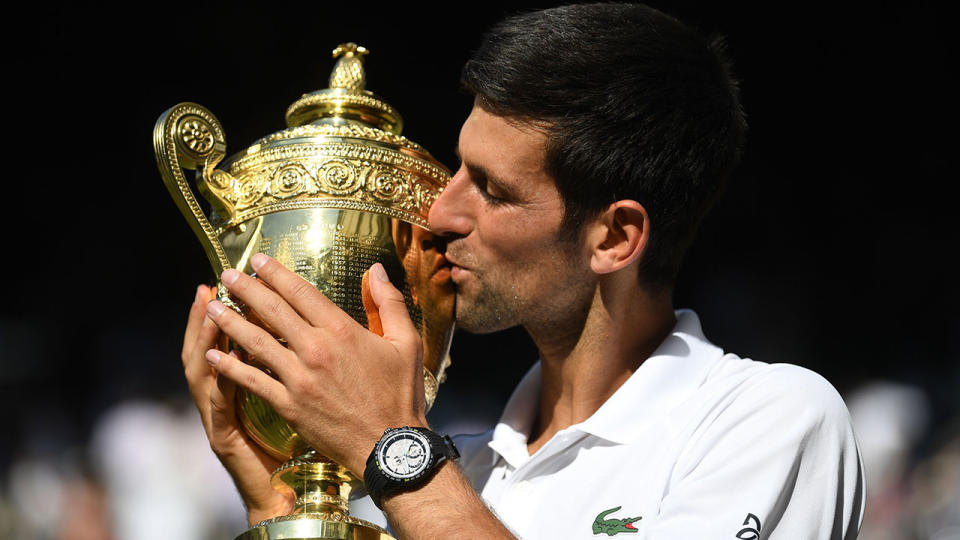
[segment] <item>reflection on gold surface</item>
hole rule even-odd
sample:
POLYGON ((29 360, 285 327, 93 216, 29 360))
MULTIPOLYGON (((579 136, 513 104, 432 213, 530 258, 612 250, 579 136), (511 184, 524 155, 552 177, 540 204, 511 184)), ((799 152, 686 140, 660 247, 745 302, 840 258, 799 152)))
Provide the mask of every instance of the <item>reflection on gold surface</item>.
MULTIPOLYGON (((362 60, 367 50, 349 42, 333 51, 338 61, 330 77, 330 88, 305 94, 287 109, 288 128, 263 138, 222 163, 226 150, 225 133, 214 115, 198 104, 182 103, 163 113, 154 130, 154 148, 163 180, 185 218, 199 238, 217 275, 228 267, 251 273, 249 258, 258 251, 270 255, 307 280, 359 322, 377 331, 378 321, 369 321, 362 294, 362 277, 373 263, 382 263, 392 283, 403 293, 410 315, 423 340, 425 397, 430 407, 449 361, 448 355, 454 320, 454 291, 447 266, 433 235, 426 229, 428 209, 448 181, 451 173, 422 148, 400 135, 403 123, 398 111, 367 90, 362 60), (200 170, 197 189, 211 204, 211 215, 204 214, 182 169, 200 170)), ((349 489, 358 481, 344 468, 315 452, 276 412, 256 396, 238 390, 238 412, 242 426, 266 452, 286 462, 274 473, 273 484, 279 490, 293 490, 297 500, 295 513, 263 522, 239 538, 390 538, 383 529, 348 515, 349 489)), ((266 328, 258 316, 223 294, 220 300, 266 328)), ((245 359, 256 366, 255 357, 245 359)))
MULTIPOLYGON (((455 304, 455 291, 450 275, 450 267, 440 249, 439 240, 429 230, 397 220, 392 220, 392 234, 406 277, 406 291, 410 291, 408 303, 412 303, 419 316, 421 336, 423 344, 425 369, 442 382, 449 361, 449 345, 454 324, 455 304)), ((428 390, 428 406, 433 402, 428 390)))

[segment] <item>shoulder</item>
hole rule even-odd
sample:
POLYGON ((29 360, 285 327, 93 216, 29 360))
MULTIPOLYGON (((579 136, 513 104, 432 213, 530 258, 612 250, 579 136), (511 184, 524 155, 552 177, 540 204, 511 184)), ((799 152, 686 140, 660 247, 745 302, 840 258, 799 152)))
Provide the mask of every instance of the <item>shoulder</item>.
MULTIPOLYGON (((799 538, 803 537, 846 538, 856 534, 863 512, 863 475, 861 462, 848 411, 839 393, 824 377, 808 369, 789 364, 767 364, 726 355, 714 368, 694 397, 684 424, 678 431, 681 447, 672 474, 669 501, 664 500, 665 524, 683 504, 697 508, 699 512, 727 520, 750 514, 777 531, 778 537, 799 538), (847 531, 838 536, 835 531, 847 531)), ((713 518, 703 521, 708 527, 713 518)))
POLYGON ((759 420, 768 417, 773 417, 820 426, 827 423, 849 426, 850 418, 844 401, 832 384, 819 374, 811 370, 793 364, 770 364, 741 358, 728 353, 718 364, 705 382, 701 390, 711 394, 729 409, 726 413, 749 415, 759 420))
POLYGON ((722 467, 749 456, 753 459, 780 461, 789 468, 799 457, 845 462, 848 467, 857 467, 859 453, 848 410, 837 390, 822 376, 806 368, 787 364, 768 364, 726 355, 712 371, 691 400, 678 434, 684 440, 678 473, 684 475, 709 463, 722 467))

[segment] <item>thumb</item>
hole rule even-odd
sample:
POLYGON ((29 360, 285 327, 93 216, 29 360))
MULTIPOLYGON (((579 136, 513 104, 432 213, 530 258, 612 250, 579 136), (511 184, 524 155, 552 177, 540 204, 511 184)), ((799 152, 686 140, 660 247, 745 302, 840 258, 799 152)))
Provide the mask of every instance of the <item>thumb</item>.
POLYGON ((361 279, 361 299, 367 318, 367 326, 370 331, 381 336, 384 334, 377 305, 373 299, 371 288, 370 271, 369 269, 363 275, 361 279))
POLYGON ((402 293, 391 284, 384 268, 380 263, 376 263, 370 269, 369 273, 371 284, 371 296, 378 309, 380 322, 383 332, 383 337, 392 343, 406 356, 420 357, 420 339, 417 331, 408 313, 402 293))

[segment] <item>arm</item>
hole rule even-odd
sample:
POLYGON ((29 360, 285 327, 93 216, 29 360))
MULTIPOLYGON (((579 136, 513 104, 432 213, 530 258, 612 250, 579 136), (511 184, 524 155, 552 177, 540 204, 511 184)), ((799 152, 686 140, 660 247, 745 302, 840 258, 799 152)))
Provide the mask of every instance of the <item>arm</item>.
POLYGON ((416 490, 385 497, 383 501, 383 509, 393 529, 400 539, 470 538, 501 539, 511 539, 515 538, 488 508, 455 464, 448 462, 440 468, 427 484, 416 490))
MULTIPOLYGON (((407 313, 402 294, 390 284, 381 265, 374 265, 366 278, 382 329, 382 336, 365 329, 314 287, 270 257, 256 254, 250 264, 269 287, 235 270, 224 271, 222 281, 232 293, 250 307, 276 332, 288 342, 286 348, 263 329, 247 321, 218 302, 210 302, 207 313, 221 329, 277 375, 277 379, 213 348, 205 356, 215 370, 263 399, 319 452, 333 459, 362 479, 368 455, 387 427, 426 426, 420 338, 407 313)), ((512 538, 454 466, 448 463, 427 483, 415 491, 397 494, 384 499, 384 508, 393 527, 404 538, 464 537, 463 523, 471 523, 470 537, 512 538)))
POLYGON ((238 424, 234 404, 235 384, 227 378, 218 377, 205 360, 205 353, 215 345, 220 331, 205 315, 208 301, 216 294, 213 289, 200 284, 188 318, 181 355, 186 379, 212 449, 233 479, 248 511, 248 519, 251 525, 268 518, 289 512, 293 507, 293 501, 285 497, 271 487, 270 474, 278 466, 278 462, 266 454, 250 441, 238 424))

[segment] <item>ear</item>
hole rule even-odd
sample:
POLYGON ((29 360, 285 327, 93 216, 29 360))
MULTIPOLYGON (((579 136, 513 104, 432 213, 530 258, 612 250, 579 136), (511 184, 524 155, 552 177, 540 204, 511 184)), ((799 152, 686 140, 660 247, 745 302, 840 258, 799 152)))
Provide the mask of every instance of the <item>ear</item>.
POLYGON ((591 269, 598 274, 608 274, 625 268, 640 258, 648 241, 650 232, 650 223, 647 212, 643 206, 634 200, 621 200, 613 203, 599 215, 590 227, 587 238, 592 250, 591 257, 591 269))

